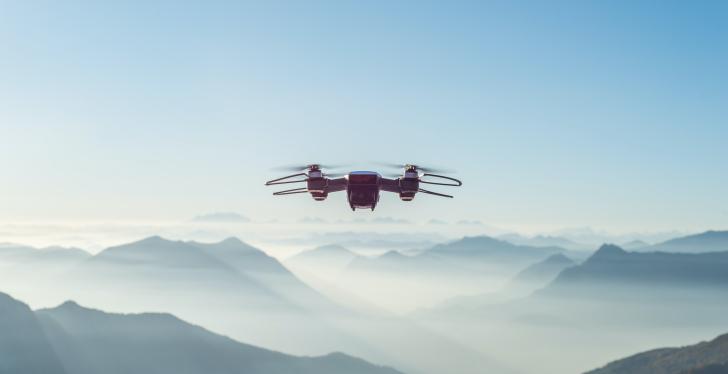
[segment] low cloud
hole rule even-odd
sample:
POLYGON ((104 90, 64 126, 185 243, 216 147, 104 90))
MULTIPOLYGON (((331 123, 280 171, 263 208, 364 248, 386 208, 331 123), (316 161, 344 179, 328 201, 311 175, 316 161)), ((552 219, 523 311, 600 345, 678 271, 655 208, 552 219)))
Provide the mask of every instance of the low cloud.
POLYGON ((325 224, 329 222, 320 217, 311 217, 307 216, 298 220, 298 223, 311 224, 325 224))
POLYGON ((376 217, 371 220, 371 223, 380 224, 408 224, 411 222, 409 220, 390 217, 376 217))
POLYGON ((448 224, 447 222, 442 220, 436 219, 432 219, 427 222, 428 224, 439 225, 444 225, 448 224))
POLYGON ((456 223, 459 225, 483 225, 483 223, 481 221, 477 220, 461 220, 456 223))
POLYGON ((231 212, 217 212, 195 216, 192 220, 194 222, 208 222, 221 223, 244 222, 250 222, 250 219, 244 216, 237 213, 231 212))

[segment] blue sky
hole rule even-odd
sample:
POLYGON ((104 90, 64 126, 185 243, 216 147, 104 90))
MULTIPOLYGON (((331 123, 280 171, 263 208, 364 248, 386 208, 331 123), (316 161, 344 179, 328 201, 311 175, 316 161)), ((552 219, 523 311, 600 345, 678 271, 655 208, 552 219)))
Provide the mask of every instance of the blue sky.
POLYGON ((422 196, 408 206, 386 197, 374 214, 423 221, 440 216, 445 220, 476 219, 491 224, 522 228, 588 226, 613 230, 691 230, 726 227, 728 220, 727 174, 728 148, 728 4, 720 1, 398 2, 163 2, 0 2, 0 222, 54 221, 177 220, 212 211, 236 211, 256 219, 297 219, 306 215, 347 219, 371 213, 349 211, 341 195, 321 204, 301 196, 274 200, 263 185, 273 166, 298 162, 352 162, 356 168, 369 168, 369 161, 413 162, 456 168, 465 185, 452 202, 422 196))

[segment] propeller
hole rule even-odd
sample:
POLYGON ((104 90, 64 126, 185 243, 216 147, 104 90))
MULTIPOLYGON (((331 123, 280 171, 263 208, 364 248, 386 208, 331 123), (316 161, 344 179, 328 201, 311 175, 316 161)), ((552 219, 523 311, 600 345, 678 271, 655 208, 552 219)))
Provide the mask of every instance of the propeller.
POLYGON ((444 169, 427 167, 419 165, 413 164, 399 164, 393 163, 375 162, 375 164, 386 167, 390 168, 403 169, 415 168, 417 170, 421 172, 428 173, 454 173, 455 171, 451 169, 444 169))
POLYGON ((325 164, 327 165, 319 164, 312 164, 302 165, 298 164, 296 165, 286 165, 272 168, 271 170, 275 171, 279 171, 292 172, 309 170, 314 168, 321 169, 333 169, 342 168, 348 165, 337 165, 325 164))

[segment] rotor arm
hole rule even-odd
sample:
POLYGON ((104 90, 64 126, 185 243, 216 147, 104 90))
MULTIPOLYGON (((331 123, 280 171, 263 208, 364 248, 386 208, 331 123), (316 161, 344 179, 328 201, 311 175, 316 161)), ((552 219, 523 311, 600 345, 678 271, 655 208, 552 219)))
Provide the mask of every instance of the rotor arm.
POLYGON ((382 177, 379 182, 380 190, 383 191, 396 193, 400 193, 401 191, 400 182, 399 178, 397 179, 391 179, 382 177))
POLYGON ((327 182, 326 189, 328 193, 333 192, 337 192, 346 190, 348 185, 348 180, 345 178, 334 178, 332 179, 327 179, 327 182))

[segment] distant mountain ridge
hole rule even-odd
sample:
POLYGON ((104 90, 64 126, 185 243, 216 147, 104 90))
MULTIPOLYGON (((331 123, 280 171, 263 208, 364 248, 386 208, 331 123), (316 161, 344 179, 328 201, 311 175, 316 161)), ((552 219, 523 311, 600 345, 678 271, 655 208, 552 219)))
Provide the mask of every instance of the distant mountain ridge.
POLYGON ((586 374, 640 374, 644 373, 659 374, 714 374, 725 373, 728 368, 728 334, 720 336, 709 342, 702 342, 694 345, 678 348, 667 348, 657 349, 641 353, 609 363, 602 368, 590 371, 586 374))
POLYGON ((498 239, 503 240, 516 245, 524 245, 538 247, 559 247, 570 250, 581 250, 588 249, 590 245, 575 242, 567 238, 558 236, 542 235, 538 235, 530 237, 521 235, 516 233, 511 233, 509 234, 504 234, 497 237, 498 239))
POLYGON ((642 284, 652 284, 664 287, 673 286, 728 286, 728 252, 715 252, 691 254, 679 253, 649 252, 628 252, 617 246, 608 244, 603 246, 581 265, 566 269, 547 287, 550 291, 566 288, 574 289, 583 286, 589 287, 595 282, 605 285, 615 286, 619 285, 634 286, 642 284))
POLYGON ((206 284, 217 282, 219 289, 240 289, 237 293, 241 296, 254 296, 267 303, 274 302, 282 306, 286 304, 314 308, 336 308, 336 305, 302 282, 276 259, 234 237, 228 238, 216 243, 203 243, 192 241, 171 241, 158 236, 153 236, 135 242, 108 248, 90 258, 78 267, 78 274, 112 280, 116 278, 126 279, 128 274, 134 273, 136 280, 146 279, 156 283, 161 280, 166 284, 175 279, 184 282, 202 278, 206 284))
POLYGON ((568 257, 561 253, 557 253, 540 262, 534 264, 519 272, 509 284, 509 288, 518 288, 538 285, 542 286, 547 284, 554 279, 565 269, 577 264, 568 257))
POLYGON ((575 262, 561 253, 557 253, 544 260, 531 265, 520 272, 515 276, 498 291, 489 293, 475 295, 459 296, 449 299, 432 308, 424 310, 418 310, 415 315, 422 313, 426 314, 433 313, 442 313, 448 310, 457 309, 461 310, 465 309, 470 310, 476 309, 480 307, 502 303, 514 299, 526 296, 532 292, 540 288, 545 286, 555 278, 562 270, 575 265, 575 262))
POLYGON ((427 251, 441 253, 445 252, 470 253, 477 252, 494 253, 517 250, 517 254, 546 251, 563 252, 564 248, 553 246, 536 247, 527 245, 522 245, 514 244, 504 240, 500 240, 489 236, 481 235, 483 236, 467 236, 459 240, 443 244, 438 244, 427 251))
POLYGON ((728 231, 707 231, 702 233, 676 238, 650 246, 640 248, 640 251, 655 251, 687 253, 719 252, 728 251, 728 231))
POLYGON ((357 374, 395 374, 399 372, 391 368, 373 365, 365 361, 340 353, 317 357, 296 357, 241 343, 189 324, 169 314, 154 313, 132 314, 111 314, 83 307, 69 301, 55 308, 32 311, 24 304, 0 292, 0 326, 3 332, 0 337, 0 372, 32 374, 80 374, 171 373, 200 374, 206 373, 231 374, 243 372, 253 374, 331 374, 343 372, 357 374))
POLYGON ((564 252, 565 248, 557 247, 536 247, 516 244, 486 236, 467 237, 451 242, 437 245, 420 253, 416 257, 420 258, 439 259, 466 269, 477 271, 497 272, 510 275, 529 265, 542 260, 554 254, 564 252))
POLYGON ((361 256, 338 244, 332 244, 317 247, 313 249, 304 251, 286 259, 285 264, 295 267, 315 267, 319 270, 327 271, 333 273, 341 271, 355 259, 361 256))
POLYGON ((65 247, 55 246, 43 248, 37 248, 29 246, 6 243, 0 244, 0 262, 11 263, 44 262, 53 261, 76 262, 91 257, 91 254, 81 249, 72 247, 65 247))

